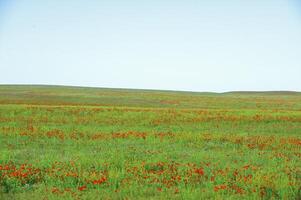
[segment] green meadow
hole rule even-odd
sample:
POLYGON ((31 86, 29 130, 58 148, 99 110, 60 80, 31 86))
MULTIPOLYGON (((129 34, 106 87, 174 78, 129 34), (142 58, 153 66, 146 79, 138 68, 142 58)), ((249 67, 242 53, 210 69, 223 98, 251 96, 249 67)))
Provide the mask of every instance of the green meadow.
POLYGON ((301 199, 301 93, 293 92, 244 92, 210 93, 146 90, 95 88, 52 86, 0 85, 0 199, 148 199, 301 199))

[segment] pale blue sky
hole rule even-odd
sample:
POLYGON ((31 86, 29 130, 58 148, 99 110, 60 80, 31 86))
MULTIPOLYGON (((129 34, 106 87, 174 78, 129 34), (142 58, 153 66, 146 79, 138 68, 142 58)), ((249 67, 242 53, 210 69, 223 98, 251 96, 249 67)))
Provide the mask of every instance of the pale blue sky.
POLYGON ((49 84, 128 88, 161 89, 200 91, 215 91, 219 92, 233 90, 294 90, 301 91, 301 5, 298 0, 207 0, 151 0, 88 0, 53 0, 49 1, 31 0, 0 0, 0 84, 49 84))

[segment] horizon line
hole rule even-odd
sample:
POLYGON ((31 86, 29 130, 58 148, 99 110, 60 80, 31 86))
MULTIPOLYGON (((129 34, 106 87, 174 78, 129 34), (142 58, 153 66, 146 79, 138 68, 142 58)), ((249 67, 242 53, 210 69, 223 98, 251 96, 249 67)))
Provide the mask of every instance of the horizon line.
POLYGON ((184 90, 166 89, 146 88, 137 88, 117 87, 111 87, 91 86, 80 85, 56 84, 4 84, 0 83, 0 86, 23 86, 42 87, 63 87, 82 88, 101 89, 123 90, 134 90, 153 91, 172 92, 178 92, 197 93, 213 93, 217 94, 234 93, 283 93, 301 93, 301 91, 291 90, 231 90, 223 92, 204 91, 184 90))

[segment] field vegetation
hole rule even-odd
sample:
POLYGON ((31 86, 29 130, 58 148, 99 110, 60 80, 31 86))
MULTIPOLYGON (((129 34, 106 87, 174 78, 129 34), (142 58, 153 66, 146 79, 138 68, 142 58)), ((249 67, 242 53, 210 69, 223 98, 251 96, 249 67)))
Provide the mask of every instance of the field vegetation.
POLYGON ((0 199, 301 199, 301 93, 293 92, 251 92, 203 93, 166 91, 47 86, 17 86, 1 85, 0 90, 0 199))

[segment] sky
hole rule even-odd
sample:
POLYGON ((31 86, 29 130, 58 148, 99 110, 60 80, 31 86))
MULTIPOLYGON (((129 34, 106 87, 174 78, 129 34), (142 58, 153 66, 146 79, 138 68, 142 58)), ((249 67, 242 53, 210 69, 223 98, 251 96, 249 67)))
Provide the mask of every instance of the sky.
POLYGON ((49 1, 31 0, 0 0, 0 84, 41 84, 125 88, 201 91, 219 92, 249 90, 253 91, 280 90, 288 90, 301 91, 301 2, 297 0, 227 0, 151 0, 53 0, 49 1))

